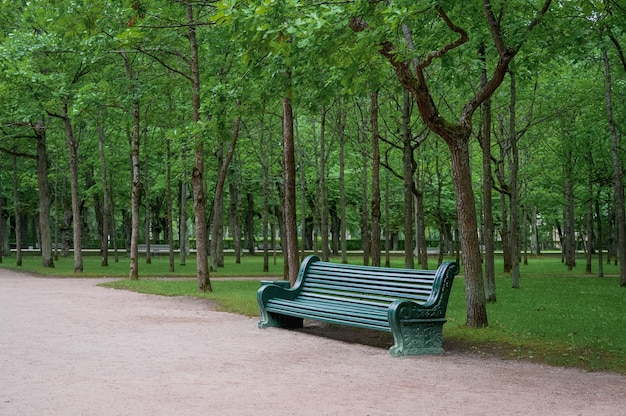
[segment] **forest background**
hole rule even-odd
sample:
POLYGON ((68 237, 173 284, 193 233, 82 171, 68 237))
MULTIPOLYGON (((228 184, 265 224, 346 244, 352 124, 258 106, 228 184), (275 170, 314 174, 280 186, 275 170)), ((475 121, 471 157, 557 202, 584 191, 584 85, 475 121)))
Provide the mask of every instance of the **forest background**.
MULTIPOLYGON (((559 249, 566 268, 576 267, 576 251, 585 251, 587 272, 592 273, 592 253, 599 253, 598 275, 604 262, 626 257, 623 186, 626 65, 623 50, 626 7, 621 1, 326 1, 268 0, 258 1, 4 1, 0 6, 0 261, 14 247, 18 263, 24 247, 38 247, 45 267, 54 267, 54 257, 74 255, 74 271, 83 271, 83 248, 99 248, 106 267, 110 249, 130 257, 129 278, 138 279, 140 244, 168 244, 171 270, 193 250, 197 258, 198 290, 211 290, 209 270, 223 266, 223 250, 232 248, 237 256, 262 249, 266 268, 269 248, 284 247, 286 277, 294 281, 298 259, 307 251, 319 251, 323 260, 334 254, 346 262, 348 249, 363 250, 363 263, 380 265, 382 251, 403 250, 405 267, 429 267, 428 251, 456 255, 465 267, 468 326, 486 326, 485 302, 495 301, 493 255, 502 250, 504 268, 518 288, 520 254, 559 249)), ((626 286, 626 264, 620 263, 621 284, 626 286)))

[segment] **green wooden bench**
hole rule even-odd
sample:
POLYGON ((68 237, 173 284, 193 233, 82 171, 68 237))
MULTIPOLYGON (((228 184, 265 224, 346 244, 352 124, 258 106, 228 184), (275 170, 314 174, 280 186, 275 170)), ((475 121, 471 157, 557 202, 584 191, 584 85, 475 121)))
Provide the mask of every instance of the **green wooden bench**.
POLYGON ((257 295, 261 318, 259 322, 259 328, 270 327, 299 328, 303 326, 303 318, 330 323, 392 332, 395 343, 389 351, 394 356, 432 354, 442 354, 442 332, 448 300, 454 277, 460 270, 455 262, 445 262, 436 270, 420 270, 350 265, 324 262, 315 256, 309 256, 302 263, 294 286, 290 289, 288 281, 263 281, 257 295))

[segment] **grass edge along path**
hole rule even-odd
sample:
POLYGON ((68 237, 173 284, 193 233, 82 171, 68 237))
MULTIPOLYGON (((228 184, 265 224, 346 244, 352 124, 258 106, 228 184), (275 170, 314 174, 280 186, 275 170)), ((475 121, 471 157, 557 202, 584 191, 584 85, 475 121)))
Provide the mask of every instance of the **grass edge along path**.
MULTIPOLYGON (((601 278, 583 274, 582 267, 568 272, 557 256, 541 255, 530 259, 529 265, 522 265, 521 289, 510 289, 510 276, 503 274, 497 276, 497 303, 488 305, 490 327, 483 329, 469 329, 465 327, 465 283, 460 276, 454 284, 447 315, 448 321, 444 328, 444 345, 454 343, 456 348, 487 356, 497 356, 507 359, 518 359, 596 371, 613 371, 626 375, 626 314, 623 307, 626 294, 626 288, 619 287, 617 276, 618 266, 614 264, 604 266, 605 277, 601 278)), ((252 316, 259 314, 255 294, 261 279, 273 279, 283 273, 282 258, 276 263, 270 260, 269 273, 262 273, 262 256, 243 256, 241 264, 235 264, 234 257, 226 255, 226 266, 211 274, 214 291, 208 294, 197 294, 195 278, 195 259, 189 258, 186 266, 176 265, 176 273, 170 273, 168 256, 156 256, 149 265, 140 259, 140 281, 118 280, 108 286, 147 293, 171 296, 189 296, 209 299, 216 302, 221 310, 252 316), (234 281, 221 281, 249 275, 253 280, 234 281)), ((26 256, 21 267, 15 266, 14 257, 4 257, 0 268, 50 277, 104 277, 125 279, 128 275, 128 258, 122 257, 118 263, 111 261, 108 267, 101 267, 99 255, 83 257, 85 272, 74 274, 72 258, 58 258, 53 269, 41 267, 41 258, 37 256, 26 256)), ((392 266, 400 267, 404 259, 392 256, 392 266)), ((496 270, 502 270, 501 258, 496 258, 496 270)), ((361 258, 349 257, 351 263, 361 262, 361 258)), ((436 262, 430 259, 432 268, 436 262)))
MULTIPOLYGON (((581 368, 590 371, 612 371, 626 375, 626 316, 619 312, 621 308, 620 302, 625 293, 619 286, 616 278, 595 279, 584 277, 565 278, 557 277, 525 278, 521 289, 514 290, 507 287, 508 279, 498 278, 498 303, 488 305, 490 327, 482 329, 470 329, 465 326, 464 278, 460 277, 454 284, 448 308, 448 322, 444 327, 444 343, 454 343, 457 349, 466 350, 479 355, 529 361, 557 366, 581 368)), ((219 306, 219 310, 257 317, 256 291, 259 286, 259 280, 220 280, 214 282, 214 292, 198 294, 195 281, 177 281, 158 279, 144 279, 138 281, 122 280, 100 284, 103 286, 165 296, 186 296, 214 300, 219 306)))

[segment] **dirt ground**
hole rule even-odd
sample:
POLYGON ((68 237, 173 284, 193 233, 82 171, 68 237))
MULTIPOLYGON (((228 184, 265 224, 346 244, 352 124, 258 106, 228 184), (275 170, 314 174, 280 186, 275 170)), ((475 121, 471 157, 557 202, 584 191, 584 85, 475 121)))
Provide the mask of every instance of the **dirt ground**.
POLYGON ((608 373, 594 373, 477 356, 453 349, 440 356, 392 358, 387 351, 390 340, 339 328, 310 327, 303 330, 257 329, 257 319, 215 311, 211 303, 188 298, 167 298, 97 287, 102 280, 42 278, 0 270, 0 415, 186 415, 441 415, 626 415, 626 377, 608 373))

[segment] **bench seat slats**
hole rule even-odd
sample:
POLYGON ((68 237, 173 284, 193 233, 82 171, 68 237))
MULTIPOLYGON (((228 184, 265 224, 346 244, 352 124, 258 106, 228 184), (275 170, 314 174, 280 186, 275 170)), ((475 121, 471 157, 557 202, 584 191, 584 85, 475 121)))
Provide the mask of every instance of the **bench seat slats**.
POLYGON ((268 311, 276 313, 282 313, 306 319, 321 320, 325 322, 356 326, 365 326, 371 329, 376 329, 390 331, 386 312, 383 314, 365 314, 357 309, 350 310, 338 304, 334 305, 327 303, 307 303, 303 302, 293 303, 272 302, 268 307, 268 311))

